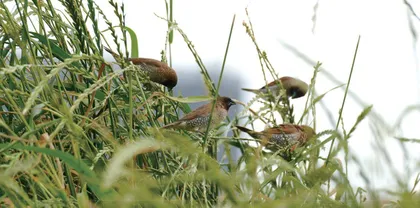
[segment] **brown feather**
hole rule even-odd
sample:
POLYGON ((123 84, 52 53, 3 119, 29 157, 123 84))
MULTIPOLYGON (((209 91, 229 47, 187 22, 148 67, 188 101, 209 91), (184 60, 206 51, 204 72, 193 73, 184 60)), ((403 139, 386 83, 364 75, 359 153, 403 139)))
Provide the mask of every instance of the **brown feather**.
POLYGON ((287 87, 286 85, 288 81, 289 83, 289 81, 294 79, 294 78, 286 76, 283 77, 282 77, 277 80, 275 80, 269 83, 265 86, 261 87, 260 90, 265 89, 266 89, 267 86, 268 86, 269 87, 277 85, 279 85, 279 80, 285 89, 287 87))
MULTIPOLYGON (((212 108, 213 102, 211 102, 206 104, 199 107, 193 111, 187 114, 176 122, 164 126, 161 128, 181 128, 187 130, 194 130, 203 131, 207 127, 210 115, 212 108)), ((219 97, 216 102, 212 117, 211 128, 219 124, 223 120, 224 120, 227 115, 230 106, 236 104, 230 98, 226 97, 219 97)))
MULTIPOLYGON (((127 61, 131 61, 133 64, 138 65, 142 68, 141 69, 147 73, 151 81, 164 85, 171 89, 177 85, 177 81, 178 81, 177 75, 174 69, 170 67, 165 63, 154 59, 148 58, 128 58, 127 61)), ((119 59, 119 55, 114 52, 110 49, 106 47, 103 48, 112 55, 115 59, 119 59)))
POLYGON ((271 134, 290 134, 294 133, 298 131, 298 127, 297 129, 296 125, 290 124, 281 124, 277 127, 273 127, 265 129, 264 132, 271 134))
POLYGON ((237 126, 235 127, 242 131, 248 134, 253 137, 260 138, 262 136, 264 136, 264 134, 259 132, 254 131, 250 129, 240 126, 237 126))
POLYGON ((304 145, 307 141, 310 138, 315 134, 314 130, 310 126, 300 125, 302 126, 291 124, 281 124, 277 127, 268 128, 260 132, 253 131, 244 127, 236 126, 238 129, 247 133, 251 136, 257 138, 261 139, 261 143, 269 149, 275 151, 288 145, 293 145, 292 149, 293 151, 296 147, 304 145))
POLYGON ((267 86, 270 90, 272 94, 273 92, 276 96, 281 91, 277 88, 280 88, 280 82, 282 86, 286 91, 287 96, 292 98, 293 99, 301 97, 305 95, 308 89, 308 85, 304 82, 303 81, 296 78, 285 76, 277 80, 275 80, 262 87, 258 89, 254 89, 242 88, 242 90, 252 92, 257 94, 261 93, 265 93, 268 91, 267 86))

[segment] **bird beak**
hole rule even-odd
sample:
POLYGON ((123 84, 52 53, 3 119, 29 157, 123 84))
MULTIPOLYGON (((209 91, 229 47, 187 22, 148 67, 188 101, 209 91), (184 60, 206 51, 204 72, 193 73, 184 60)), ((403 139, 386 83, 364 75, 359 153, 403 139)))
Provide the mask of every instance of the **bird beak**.
POLYGON ((231 100, 232 100, 234 104, 240 104, 244 106, 247 106, 245 104, 238 100, 231 98, 231 100))

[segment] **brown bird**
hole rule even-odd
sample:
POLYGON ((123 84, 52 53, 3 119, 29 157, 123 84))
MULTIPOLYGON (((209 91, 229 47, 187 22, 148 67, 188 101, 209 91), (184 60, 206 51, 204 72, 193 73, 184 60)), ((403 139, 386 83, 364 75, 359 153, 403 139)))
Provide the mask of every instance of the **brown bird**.
MULTIPOLYGON (((190 131, 197 131, 202 132, 206 131, 209 120, 210 114, 212 107, 213 102, 203 105, 191 112, 187 114, 182 118, 175 122, 166 125, 161 128, 167 128, 182 129, 190 131)), ((215 127, 221 123, 226 117, 228 113, 228 111, 231 106, 236 104, 236 102, 230 98, 226 97, 222 97, 218 96, 213 112, 210 128, 211 129, 215 127)))
POLYGON ((303 145, 312 137, 316 134, 314 130, 310 127, 305 125, 282 124, 277 127, 268 128, 263 131, 259 132, 254 131, 244 127, 236 126, 239 130, 247 133, 251 136, 261 140, 260 142, 269 149, 273 151, 276 151, 283 148, 291 147, 291 152, 298 147, 303 145))
POLYGON ((308 84, 303 81, 296 78, 288 77, 289 76, 284 76, 277 80, 271 82, 264 86, 259 89, 251 89, 243 88, 241 89, 247 91, 252 92, 258 94, 264 93, 268 93, 267 87, 268 86, 269 89, 273 96, 278 96, 280 92, 280 87, 279 80, 283 87, 286 91, 286 93, 287 97, 291 97, 293 99, 301 97, 305 95, 308 89, 308 84))
MULTIPOLYGON (((161 84, 171 89, 177 85, 177 75, 174 69, 170 67, 165 63, 154 59, 146 58, 127 58, 126 60, 131 62, 136 65, 139 65, 142 70, 146 72, 146 73, 149 77, 151 81, 161 84)), ((119 55, 110 49, 106 47, 104 47, 105 50, 111 54, 115 59, 119 59, 119 55)))

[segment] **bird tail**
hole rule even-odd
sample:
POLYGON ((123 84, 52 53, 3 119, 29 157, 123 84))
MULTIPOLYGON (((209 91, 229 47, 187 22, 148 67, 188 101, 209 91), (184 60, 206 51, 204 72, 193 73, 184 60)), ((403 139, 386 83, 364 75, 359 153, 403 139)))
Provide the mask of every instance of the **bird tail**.
POLYGON ((174 123, 170 123, 170 124, 165 125, 159 128, 164 129, 170 128, 174 126, 174 123))
POLYGON ((256 89, 242 88, 242 90, 255 93, 259 93, 259 91, 260 90, 256 89))
MULTIPOLYGON (((115 52, 111 50, 111 49, 104 46, 104 49, 113 56, 116 61, 118 61, 122 60, 120 56, 115 52)), ((131 61, 131 58, 127 58, 124 60, 128 61, 131 61)))
POLYGON ((260 137, 262 134, 258 132, 256 132, 250 129, 240 126, 236 126, 237 130, 238 128, 239 130, 244 132, 248 134, 253 137, 260 137))
POLYGON ((105 50, 113 56, 115 56, 113 57, 117 56, 119 55, 110 49, 111 48, 104 47, 105 50))
POLYGON ((175 129, 180 126, 178 125, 181 123, 177 122, 173 122, 173 123, 168 124, 161 127, 159 128, 164 129, 171 128, 175 129))

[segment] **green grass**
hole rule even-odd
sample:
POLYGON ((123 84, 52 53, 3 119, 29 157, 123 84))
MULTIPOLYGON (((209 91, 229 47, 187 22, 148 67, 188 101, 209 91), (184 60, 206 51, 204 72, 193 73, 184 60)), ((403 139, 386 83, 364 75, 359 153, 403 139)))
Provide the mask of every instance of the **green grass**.
MULTIPOLYGON (((235 129, 233 137, 226 137, 208 129, 204 135, 190 132, 160 131, 159 126, 177 120, 179 109, 185 113, 191 111, 188 103, 211 100, 218 94, 235 21, 233 16, 231 28, 226 32, 227 44, 219 81, 216 85, 211 80, 206 68, 188 36, 175 23, 172 10, 173 2, 166 2, 167 16, 162 19, 168 23, 166 46, 162 54, 162 60, 167 60, 167 53, 170 57, 174 33, 179 33, 195 58, 209 93, 186 98, 175 97, 163 87, 149 82, 136 66, 120 62, 122 70, 114 71, 103 58, 103 46, 109 46, 108 42, 115 44, 115 50, 122 57, 138 57, 137 34, 125 24, 124 6, 109 0, 119 22, 110 22, 94 1, 29 1, 0 1, 0 104, 2 109, 0 120, 0 202, 1 206, 29 207, 88 207, 95 203, 98 207, 161 207, 165 206, 210 207, 380 207, 380 199, 375 191, 352 186, 347 177, 347 163, 353 159, 348 157, 348 142, 359 123, 371 113, 372 106, 365 107, 351 129, 344 129, 341 114, 344 109, 353 66, 349 67, 350 75, 347 83, 336 129, 316 129, 318 134, 309 145, 296 151, 289 162, 276 155, 248 145, 247 139, 241 138, 235 129), (222 157, 227 159, 228 163, 221 163, 215 159, 217 150, 221 145, 227 149, 222 157), (238 147, 243 155, 235 162, 229 153, 232 146, 238 147), (344 169, 337 161, 336 157, 339 151, 345 152, 344 169), (320 148, 331 147, 327 158, 320 157, 320 148), (99 28, 98 16, 105 21, 107 28, 99 28), (66 11, 55 11, 55 4, 61 4, 66 11), (112 40, 104 40, 104 33, 111 34, 112 40), (365 203, 366 195, 372 200, 365 203)), ((316 116, 316 106, 328 92, 320 95, 315 94, 316 78, 321 65, 319 62, 314 68, 304 112, 299 120, 295 118, 293 106, 286 100, 277 105, 269 102, 256 112, 258 116, 250 116, 246 109, 223 127, 237 124, 240 119, 248 119, 247 124, 260 119, 272 125, 288 122, 302 124, 316 116), (275 120, 279 115, 283 121, 275 120)), ((258 45, 250 20, 242 25, 256 48, 263 72, 266 82, 278 78, 265 52, 258 45)), ((395 193, 401 200, 390 205, 397 207, 418 206, 418 198, 413 187, 395 193)), ((399 138, 402 142, 419 140, 399 138)), ((246 107, 259 100, 255 97, 246 107)), ((316 119, 311 123, 316 128, 316 119)))

